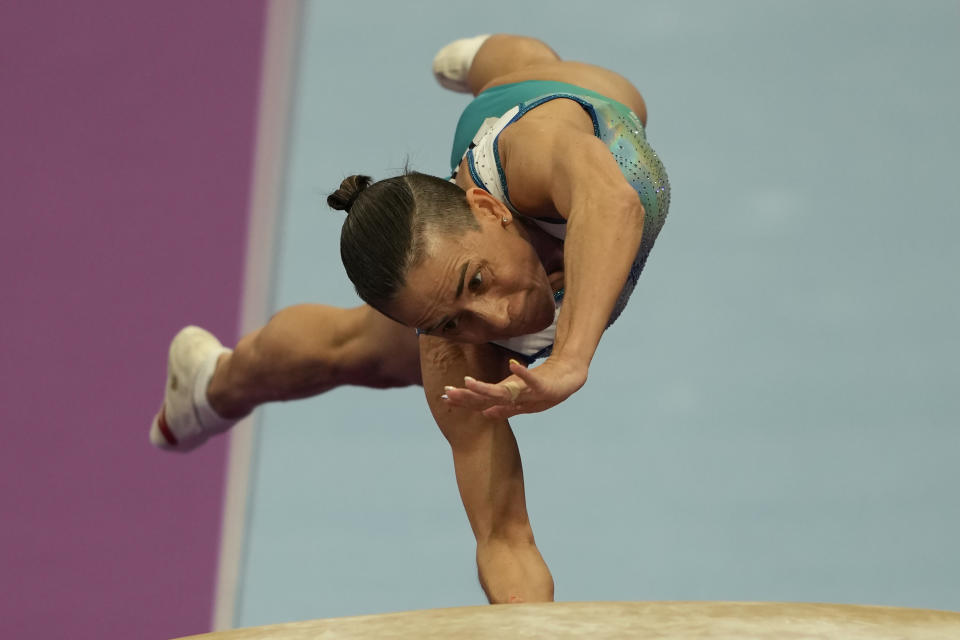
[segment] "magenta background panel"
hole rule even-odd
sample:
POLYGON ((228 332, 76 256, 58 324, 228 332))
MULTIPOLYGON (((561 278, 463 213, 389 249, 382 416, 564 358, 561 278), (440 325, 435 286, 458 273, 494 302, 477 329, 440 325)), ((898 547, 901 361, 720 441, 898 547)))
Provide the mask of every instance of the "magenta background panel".
POLYGON ((186 457, 161 453, 149 447, 146 428, 161 399, 168 339, 182 324, 202 323, 231 343, 236 338, 265 5, 255 0, 134 2, 109 0, 86 3, 23 0, 0 4, 0 306, 0 480, 0 638, 160 638, 209 631, 223 493, 225 444, 222 440, 186 457))

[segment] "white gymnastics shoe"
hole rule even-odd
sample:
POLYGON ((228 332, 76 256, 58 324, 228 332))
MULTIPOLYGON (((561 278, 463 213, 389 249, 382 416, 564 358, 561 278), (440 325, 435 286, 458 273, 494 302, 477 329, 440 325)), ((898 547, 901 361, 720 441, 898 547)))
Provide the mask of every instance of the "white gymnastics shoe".
POLYGON ((438 82, 445 88, 456 92, 471 93, 467 80, 468 73, 473 60, 477 52, 485 41, 489 38, 491 34, 486 34, 457 40, 441 48, 433 60, 433 73, 438 82))
POLYGON ((236 422, 222 418, 212 409, 207 398, 206 391, 220 356, 231 351, 223 346, 217 338, 203 328, 188 326, 178 332, 171 342, 169 351, 166 389, 163 404, 158 414, 154 417, 149 433, 150 443, 161 449, 185 452, 200 446, 209 438, 230 428, 236 422))

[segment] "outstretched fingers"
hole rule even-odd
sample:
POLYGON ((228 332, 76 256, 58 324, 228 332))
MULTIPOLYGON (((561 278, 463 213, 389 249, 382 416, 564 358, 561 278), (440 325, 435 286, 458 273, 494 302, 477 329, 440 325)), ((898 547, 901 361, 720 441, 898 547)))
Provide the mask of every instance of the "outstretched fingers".
POLYGON ((478 410, 483 410, 493 406, 511 402, 513 396, 510 389, 501 384, 491 384, 482 382, 468 376, 464 380, 464 387, 445 386, 443 397, 450 405, 478 410))
POLYGON ((497 383, 487 383, 465 375, 463 387, 445 386, 442 399, 450 405, 481 412, 488 417, 506 419, 518 414, 541 410, 534 407, 542 403, 544 391, 543 381, 539 379, 538 375, 516 360, 510 360, 509 365, 510 376, 497 383))

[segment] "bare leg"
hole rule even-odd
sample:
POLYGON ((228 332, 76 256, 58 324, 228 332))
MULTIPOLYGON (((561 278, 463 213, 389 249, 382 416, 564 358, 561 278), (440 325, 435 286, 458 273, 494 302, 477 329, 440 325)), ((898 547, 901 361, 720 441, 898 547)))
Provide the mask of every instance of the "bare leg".
POLYGON ((214 410, 223 418, 236 419, 249 413, 259 405, 267 402, 297 399, 317 395, 341 385, 354 385, 382 388, 420 384, 419 349, 414 331, 391 320, 367 306, 345 309, 315 304, 304 304, 282 309, 262 328, 242 338, 232 353, 221 356, 207 390, 208 399, 214 410))
POLYGON ((467 82, 475 96, 499 77, 528 67, 559 62, 561 58, 547 45, 541 41, 531 37, 503 34, 496 34, 489 37, 479 49, 471 64, 467 78, 467 82))
POLYGON ((569 83, 592 90, 623 103, 632 109, 645 125, 647 117, 646 105, 639 91, 623 76, 604 68, 580 62, 564 61, 546 44, 536 39, 517 35, 497 34, 489 37, 476 52, 467 75, 468 86, 475 95, 490 87, 531 80, 545 80, 569 83))

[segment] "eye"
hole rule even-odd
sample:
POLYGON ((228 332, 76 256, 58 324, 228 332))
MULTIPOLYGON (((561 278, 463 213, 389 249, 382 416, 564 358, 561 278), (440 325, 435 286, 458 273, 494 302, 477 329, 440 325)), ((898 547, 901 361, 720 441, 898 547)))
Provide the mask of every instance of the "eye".
POLYGON ((469 282, 468 286, 471 291, 476 291, 480 288, 483 283, 482 271, 478 270, 474 275, 469 282))
POLYGON ((458 318, 452 318, 446 322, 443 326, 442 331, 447 332, 456 330, 458 323, 458 318))

